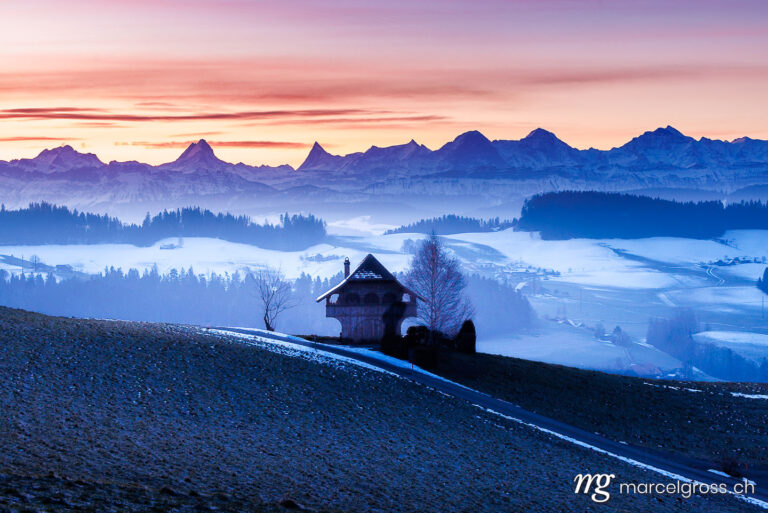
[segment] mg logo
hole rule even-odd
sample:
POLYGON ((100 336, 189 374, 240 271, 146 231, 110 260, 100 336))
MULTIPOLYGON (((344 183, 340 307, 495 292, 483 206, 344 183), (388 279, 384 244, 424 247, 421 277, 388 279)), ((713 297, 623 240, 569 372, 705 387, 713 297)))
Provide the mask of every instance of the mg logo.
POLYGON ((605 489, 610 486, 612 479, 616 477, 614 474, 579 474, 575 476, 574 481, 576 484, 574 493, 591 494, 590 499, 597 503, 602 503, 607 502, 610 498, 610 493, 605 489))

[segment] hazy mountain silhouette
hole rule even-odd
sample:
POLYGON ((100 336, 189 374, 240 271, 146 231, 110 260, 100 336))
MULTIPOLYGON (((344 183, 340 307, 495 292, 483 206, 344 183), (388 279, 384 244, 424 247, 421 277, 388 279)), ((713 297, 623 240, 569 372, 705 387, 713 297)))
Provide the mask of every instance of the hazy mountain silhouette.
POLYGON ((334 156, 316 142, 298 169, 287 166, 258 166, 222 161, 204 139, 189 145, 175 161, 156 166, 133 161, 104 163, 94 154, 79 152, 69 145, 42 151, 36 158, 0 161, 1 202, 19 207, 31 201, 48 201, 80 207, 127 205, 139 209, 171 207, 186 204, 267 211, 289 205, 307 210, 315 205, 356 203, 362 209, 390 202, 445 208, 445 198, 457 198, 451 205, 455 212, 484 205, 510 204, 536 192, 570 189, 621 190, 652 193, 662 191, 665 197, 683 197, 682 192, 700 197, 725 198, 729 194, 768 199, 768 141, 744 137, 729 141, 691 138, 670 126, 643 133, 621 146, 609 150, 575 149, 550 132, 539 127, 520 140, 490 140, 479 131, 467 131, 434 151, 414 141, 387 147, 372 146, 366 151, 334 156))

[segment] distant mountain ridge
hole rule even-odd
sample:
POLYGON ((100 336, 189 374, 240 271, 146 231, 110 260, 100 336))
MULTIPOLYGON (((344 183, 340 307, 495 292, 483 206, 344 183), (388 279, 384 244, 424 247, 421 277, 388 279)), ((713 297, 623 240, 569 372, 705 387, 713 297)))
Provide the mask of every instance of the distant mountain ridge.
POLYGON ((18 207, 32 201, 49 201, 80 208, 118 205, 144 209, 171 207, 194 203, 213 208, 238 208, 246 205, 251 211, 307 205, 359 203, 361 208, 369 200, 437 205, 447 197, 459 198, 455 212, 485 205, 502 204, 539 192, 570 189, 581 190, 590 189, 611 191, 686 190, 726 195, 742 190, 768 198, 768 141, 744 137, 728 141, 689 137, 669 126, 644 133, 611 150, 575 149, 550 132, 539 127, 520 140, 491 140, 478 131, 468 131, 434 151, 415 141, 388 147, 372 146, 365 151, 333 156, 316 141, 301 166, 255 166, 242 163, 229 163, 218 158, 210 144, 203 139, 189 145, 175 161, 155 166, 134 161, 105 163, 92 153, 81 153, 69 146, 43 150, 36 158, 0 161, 0 201, 18 207))

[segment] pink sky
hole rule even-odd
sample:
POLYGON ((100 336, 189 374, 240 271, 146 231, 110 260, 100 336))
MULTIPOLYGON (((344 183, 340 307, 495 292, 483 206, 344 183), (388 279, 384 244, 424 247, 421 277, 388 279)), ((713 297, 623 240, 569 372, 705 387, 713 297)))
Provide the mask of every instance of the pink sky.
POLYGON ((336 154, 416 140, 435 149, 465 130, 478 129, 491 138, 520 138, 535 127, 545 127, 575 147, 611 148, 644 131, 669 124, 692 136, 730 139, 745 135, 768 140, 768 2, 731 0, 625 1, 465 1, 258 1, 250 0, 20 1, 3 1, 0 27, 0 159, 33 156, 43 148, 67 143, 108 160, 139 160, 156 163, 173 160, 190 141, 206 137, 223 159, 257 164, 300 163, 315 139, 336 154))

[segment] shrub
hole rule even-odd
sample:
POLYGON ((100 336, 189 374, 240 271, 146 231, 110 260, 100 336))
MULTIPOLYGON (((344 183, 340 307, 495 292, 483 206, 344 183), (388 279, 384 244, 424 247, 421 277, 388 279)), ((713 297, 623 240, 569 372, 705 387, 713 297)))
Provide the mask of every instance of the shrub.
POLYGON ((454 347, 460 352, 468 354, 474 354, 476 351, 476 330, 473 321, 470 319, 465 321, 454 339, 454 347))
POLYGON ((436 345, 422 345, 411 348, 409 352, 410 360, 413 364, 425 369, 435 369, 438 365, 439 347, 436 345))

